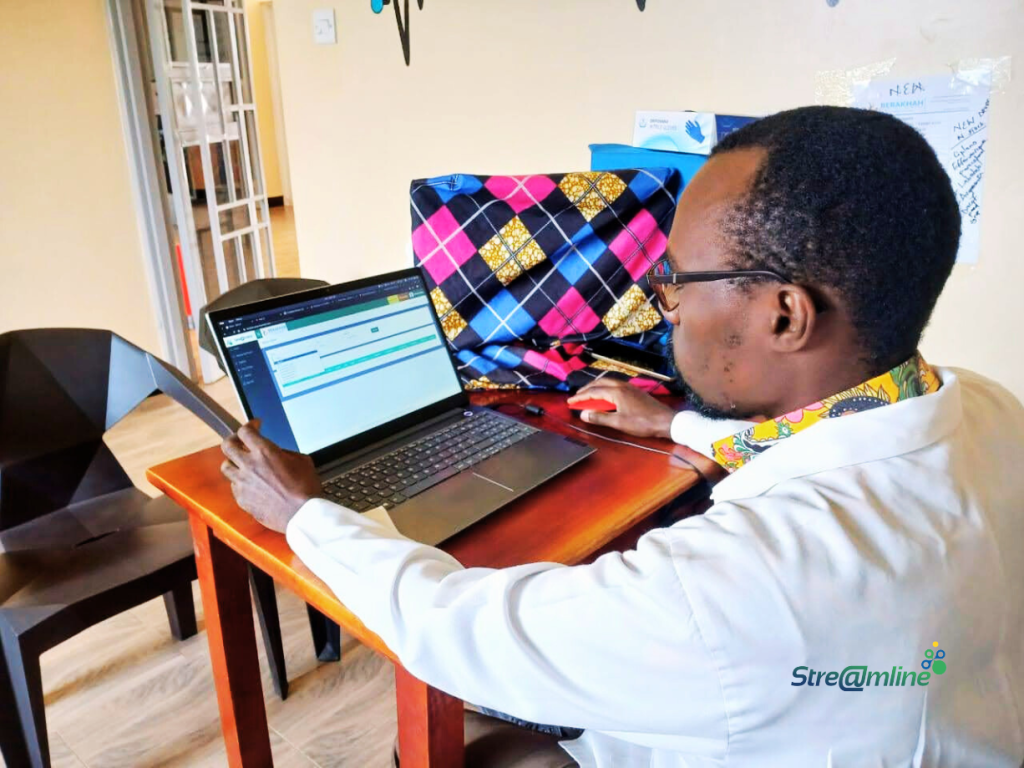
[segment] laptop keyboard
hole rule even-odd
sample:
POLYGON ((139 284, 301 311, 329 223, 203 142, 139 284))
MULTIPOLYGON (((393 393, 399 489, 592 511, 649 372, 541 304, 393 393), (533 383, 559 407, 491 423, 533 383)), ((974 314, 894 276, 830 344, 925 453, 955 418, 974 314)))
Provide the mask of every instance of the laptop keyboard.
POLYGON ((473 412, 473 414, 353 469, 324 483, 323 489, 328 498, 359 512, 379 506, 389 509, 526 438, 539 430, 524 424, 486 412, 473 412))

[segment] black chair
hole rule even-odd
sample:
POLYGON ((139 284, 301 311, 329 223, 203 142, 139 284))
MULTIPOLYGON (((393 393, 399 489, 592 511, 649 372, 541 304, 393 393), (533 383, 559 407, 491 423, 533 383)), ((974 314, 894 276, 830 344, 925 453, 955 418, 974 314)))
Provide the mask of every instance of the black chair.
POLYGON ((200 310, 199 348, 215 356, 222 371, 223 365, 215 339, 207 321, 207 315, 211 311, 233 307, 267 298, 275 297, 310 289, 330 285, 321 280, 302 278, 267 278, 254 280, 244 283, 222 294, 200 310))
MULTIPOLYGON (((200 310, 200 323, 199 344, 201 348, 216 357, 219 367, 225 369, 214 337, 206 318, 210 311, 232 307, 266 298, 276 297, 305 290, 327 286, 327 282, 321 280, 301 278, 268 278, 248 282, 226 292, 200 310)), ((312 607, 307 605, 307 610, 317 656, 320 661, 338 661, 340 657, 340 629, 338 625, 312 607)), ((264 590, 256 599, 275 600, 272 588, 268 591, 264 590)), ((282 658, 281 663, 281 676, 285 675, 282 658)), ((261 591, 254 585, 254 593, 261 591)))
MULTIPOLYGON (((104 433, 151 394, 163 391, 223 436, 238 428, 234 418, 172 367, 109 331, 84 329, 36 329, 0 334, 0 656, 0 748, 8 768, 50 765, 39 661, 41 653, 99 622, 162 594, 173 636, 182 640, 198 632, 191 588, 197 573, 187 515, 165 496, 153 499, 136 488, 103 441, 104 433)), ((250 573, 276 687, 283 698, 287 694, 279 623, 272 579, 261 572, 250 573)))

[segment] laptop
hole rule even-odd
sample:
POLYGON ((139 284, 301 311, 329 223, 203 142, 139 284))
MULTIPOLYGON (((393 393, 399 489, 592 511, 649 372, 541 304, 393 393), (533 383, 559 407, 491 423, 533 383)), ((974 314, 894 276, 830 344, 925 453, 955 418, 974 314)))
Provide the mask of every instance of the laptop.
POLYGON ((427 544, 437 544, 573 466, 595 450, 586 444, 523 423, 495 411, 471 405, 461 385, 442 328, 419 270, 409 269, 347 283, 304 291, 210 312, 207 317, 246 417, 262 419, 261 433, 281 447, 310 455, 321 477, 325 496, 358 512, 383 509, 402 535, 427 544))

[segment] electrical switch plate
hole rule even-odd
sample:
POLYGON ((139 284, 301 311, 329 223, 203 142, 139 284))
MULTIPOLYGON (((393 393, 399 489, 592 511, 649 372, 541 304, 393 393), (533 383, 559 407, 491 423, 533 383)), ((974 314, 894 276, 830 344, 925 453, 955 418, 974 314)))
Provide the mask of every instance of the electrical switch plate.
POLYGON ((329 44, 336 44, 337 40, 335 18, 335 13, 333 8, 327 9, 318 9, 313 11, 313 25, 314 41, 318 44, 326 45, 329 44))

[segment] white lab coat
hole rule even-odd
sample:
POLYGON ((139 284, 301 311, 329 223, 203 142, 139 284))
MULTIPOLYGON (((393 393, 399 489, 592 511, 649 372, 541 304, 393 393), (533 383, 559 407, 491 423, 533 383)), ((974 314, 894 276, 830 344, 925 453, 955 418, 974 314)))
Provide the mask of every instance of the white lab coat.
POLYGON ((970 372, 936 369, 944 384, 939 392, 815 425, 783 441, 716 485, 708 513, 644 535, 635 551, 608 554, 589 565, 572 567, 540 563, 498 570, 464 567, 440 550, 410 541, 388 527, 324 500, 309 501, 291 522, 286 534, 293 551, 393 650, 413 675, 462 699, 532 721, 585 728, 583 737, 563 745, 584 768, 741 766, 745 768, 883 766, 1022 766, 1024 741, 1024 408, 1003 388, 970 372), (949 671, 922 686, 865 687, 863 691, 793 685, 795 667, 838 672, 852 665, 917 672, 934 640, 944 652, 949 671))

